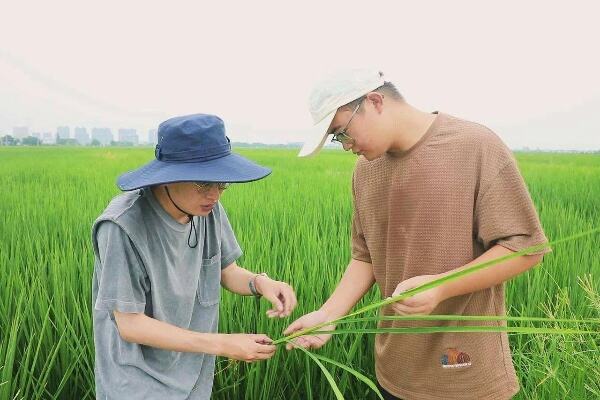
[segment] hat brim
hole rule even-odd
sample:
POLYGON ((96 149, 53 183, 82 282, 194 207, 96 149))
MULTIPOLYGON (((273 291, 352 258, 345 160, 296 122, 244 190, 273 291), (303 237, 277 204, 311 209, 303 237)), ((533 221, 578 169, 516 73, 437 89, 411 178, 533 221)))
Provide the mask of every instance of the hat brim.
POLYGON ((332 121, 337 111, 337 109, 330 113, 325 116, 322 120, 313 126, 307 140, 304 143, 299 153, 298 152, 298 157, 305 157, 313 155, 317 153, 324 145, 328 135, 327 133, 330 127, 332 121))
POLYGON ((150 186, 170 183, 199 181, 208 182, 221 182, 238 183, 256 181, 269 175, 272 171, 234 153, 217 159, 201 162, 177 163, 154 160, 138 169, 125 173, 118 178, 117 185, 122 191, 128 191, 150 186))

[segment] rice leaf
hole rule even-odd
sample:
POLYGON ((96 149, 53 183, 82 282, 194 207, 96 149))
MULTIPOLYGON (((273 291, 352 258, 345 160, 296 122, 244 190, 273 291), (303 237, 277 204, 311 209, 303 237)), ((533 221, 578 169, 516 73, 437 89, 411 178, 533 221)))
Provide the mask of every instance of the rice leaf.
POLYGON ((367 377, 363 374, 354 369, 347 366, 336 361, 321 355, 312 354, 317 358, 325 362, 330 363, 341 368, 350 373, 366 384, 377 394, 379 398, 383 400, 381 393, 377 387, 372 380, 367 377))
POLYGON ((571 241, 600 232, 600 227, 553 241, 531 246, 519 251, 476 264, 464 269, 447 275, 406 291, 396 296, 392 297, 373 303, 332 321, 328 321, 310 328, 305 329, 274 341, 273 344, 277 345, 289 340, 312 333, 325 326, 337 323, 342 320, 364 313, 413 296, 417 294, 436 287, 448 282, 453 281, 478 271, 498 264, 508 260, 529 254, 534 253, 560 243, 571 241))
POLYGON ((538 317, 519 317, 483 315, 485 316, 457 315, 388 315, 384 316, 378 316, 349 319, 345 319, 337 322, 337 325, 348 323, 356 323, 380 321, 512 321, 535 322, 562 323, 600 324, 600 319, 561 319, 538 317))
POLYGON ((599 335, 600 331, 588 331, 575 329, 553 328, 517 327, 495 326, 435 326, 433 327, 417 327, 395 328, 368 328, 346 329, 337 329, 333 331, 315 331, 310 333, 315 334, 383 334, 387 333, 396 334, 413 334, 436 333, 470 333, 493 332, 521 333, 526 334, 594 334, 599 335))
POLYGON ((297 347, 300 349, 317 364, 322 371, 331 387, 336 396, 337 400, 344 400, 343 396, 331 374, 327 369, 315 355, 306 349, 302 347, 297 347))

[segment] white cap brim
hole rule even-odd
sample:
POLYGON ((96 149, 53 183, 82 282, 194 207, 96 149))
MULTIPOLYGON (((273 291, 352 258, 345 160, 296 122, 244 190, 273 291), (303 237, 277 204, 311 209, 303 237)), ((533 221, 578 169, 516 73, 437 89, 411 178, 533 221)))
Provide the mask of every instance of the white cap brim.
POLYGON ((314 125, 307 139, 304 143, 297 157, 305 157, 313 155, 317 153, 324 145, 328 135, 327 133, 330 127, 330 125, 337 111, 337 109, 330 113, 325 116, 321 121, 314 125))

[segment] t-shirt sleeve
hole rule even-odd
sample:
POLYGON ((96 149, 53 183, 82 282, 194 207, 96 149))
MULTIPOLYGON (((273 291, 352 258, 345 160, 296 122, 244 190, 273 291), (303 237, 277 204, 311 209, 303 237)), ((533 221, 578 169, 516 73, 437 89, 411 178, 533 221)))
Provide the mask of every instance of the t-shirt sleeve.
MULTIPOLYGON (((497 244, 514 251, 519 251, 529 247, 547 242, 532 200, 514 159, 510 159, 499 171, 477 200, 475 210, 475 233, 477 238, 483 245, 486 250, 497 244)), ((548 248, 531 254, 542 254, 548 252, 548 248)))
POLYGON ((354 204, 354 208, 352 220, 351 237, 351 257, 354 259, 370 263, 372 262, 370 254, 364 235, 360 221, 356 201, 357 201, 355 193, 354 181, 355 177, 353 177, 352 186, 354 204))
POLYGON ((219 203, 220 210, 219 217, 220 215, 221 233, 221 267, 222 269, 230 265, 242 255, 242 251, 238 243, 224 208, 219 203))
POLYGON ((116 224, 105 220, 98 228, 96 235, 100 262, 97 270, 98 288, 98 295, 94 306, 96 310, 115 311, 126 313, 144 313, 146 301, 146 291, 149 290, 146 273, 138 253, 126 233, 116 224))

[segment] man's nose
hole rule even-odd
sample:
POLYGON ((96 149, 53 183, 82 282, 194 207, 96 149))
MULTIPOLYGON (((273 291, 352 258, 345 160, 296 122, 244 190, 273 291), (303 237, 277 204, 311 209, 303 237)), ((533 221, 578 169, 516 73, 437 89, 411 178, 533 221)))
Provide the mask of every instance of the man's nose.
POLYGON ((344 150, 347 151, 351 149, 352 148, 352 144, 350 143, 343 143, 342 145, 344 150))

